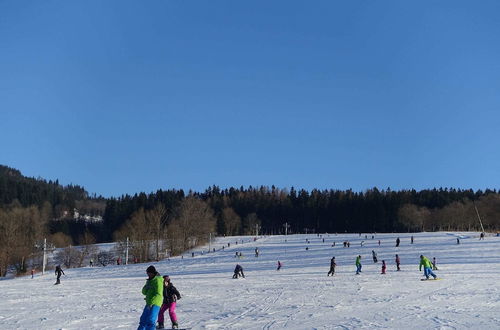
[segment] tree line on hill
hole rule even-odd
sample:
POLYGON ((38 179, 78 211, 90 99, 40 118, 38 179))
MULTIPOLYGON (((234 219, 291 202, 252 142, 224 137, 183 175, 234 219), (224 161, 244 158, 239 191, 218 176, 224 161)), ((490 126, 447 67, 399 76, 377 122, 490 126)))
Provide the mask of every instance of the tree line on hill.
POLYGON ((362 192, 355 192, 351 190, 326 190, 282 189, 272 186, 222 189, 214 185, 203 192, 187 192, 175 189, 109 198, 89 194, 81 187, 73 185, 63 186, 57 182, 25 177, 17 170, 0 165, 0 275, 5 275, 9 266, 14 267, 19 274, 27 271, 27 260, 33 260, 33 255, 39 255, 41 240, 46 236, 52 246, 89 245, 95 242, 117 241, 122 253, 128 237, 131 258, 142 261, 159 259, 169 255, 177 255, 197 245, 206 243, 210 234, 223 235, 275 234, 284 233, 286 223, 288 233, 317 232, 380 232, 458 230, 480 230, 476 206, 479 211, 485 230, 498 230, 500 226, 500 194, 495 190, 480 191, 453 189, 403 190, 399 191, 372 189, 362 192), (81 214, 103 217, 101 222, 91 222, 76 216, 74 210, 81 214))

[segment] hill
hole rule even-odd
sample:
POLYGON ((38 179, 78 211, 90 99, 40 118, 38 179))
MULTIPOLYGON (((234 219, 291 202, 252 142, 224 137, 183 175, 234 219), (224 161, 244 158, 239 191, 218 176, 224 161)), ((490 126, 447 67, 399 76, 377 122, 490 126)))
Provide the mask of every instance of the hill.
MULTIPOLYGON (((376 234, 374 239, 356 234, 340 234, 272 236, 263 237, 254 242, 252 237, 231 237, 219 238, 211 245, 217 252, 207 253, 208 247, 200 248, 184 255, 153 264, 163 274, 169 274, 182 295, 177 308, 177 314, 181 326, 196 329, 340 329, 367 328, 416 329, 498 329, 500 325, 498 314, 500 307, 498 279, 500 238, 489 236, 482 242, 476 232, 414 233, 414 244, 410 244, 410 234, 376 234), (443 280, 422 282, 418 266, 420 254, 437 258, 438 276, 443 280), (380 275, 380 263, 374 264, 371 258, 371 250, 377 251, 379 260, 385 259, 389 267, 386 275, 380 275), (236 280, 231 278, 236 262, 243 266, 246 278, 236 280), (363 273, 355 276, 354 257, 359 254, 363 255, 363 273), (335 277, 326 277, 331 256, 336 256, 337 266, 335 277), (395 271, 394 258, 396 252, 401 258, 401 272, 395 271), (349 240, 352 246, 346 249, 339 243, 349 240), (276 270, 277 259, 284 263, 281 271, 276 270), (256 259, 253 251, 258 246, 261 255, 256 259), (395 247, 396 237, 401 237, 401 246, 395 247), (242 252, 242 259, 235 258, 235 252, 242 252), (458 236, 461 244, 455 243, 458 236)), ((60 286, 54 286, 55 278, 51 273, 31 279, 27 277, 1 281, 0 319, 4 328, 31 329, 132 329, 136 327, 144 302, 141 290, 146 278, 145 269, 150 264, 134 264, 125 266, 91 267, 67 270, 60 286)))

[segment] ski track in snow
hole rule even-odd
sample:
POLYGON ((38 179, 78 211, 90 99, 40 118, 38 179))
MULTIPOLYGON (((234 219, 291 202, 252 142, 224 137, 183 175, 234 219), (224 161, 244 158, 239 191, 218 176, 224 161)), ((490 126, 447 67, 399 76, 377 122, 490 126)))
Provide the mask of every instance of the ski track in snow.
MULTIPOLYGON (((500 269, 500 237, 487 237, 485 241, 478 241, 478 233, 441 233, 414 233, 415 243, 410 245, 410 234, 376 234, 375 239, 360 237, 356 234, 323 234, 324 242, 315 234, 286 236, 275 236, 263 237, 254 242, 252 237, 234 237, 218 238, 213 246, 219 249, 214 253, 199 254, 202 248, 195 249, 196 256, 192 258, 189 251, 182 259, 178 257, 152 264, 163 274, 169 274, 182 296, 177 306, 177 315, 182 328, 203 329, 451 329, 500 329, 500 294, 498 276, 500 269), (419 254, 437 258, 439 281, 419 281, 423 274, 418 270, 419 254), (243 266, 246 279, 232 279, 233 269, 237 262, 243 266), (358 254, 362 255, 363 271, 360 276, 355 275, 354 259, 358 254), (334 277, 326 277, 331 256, 336 256, 337 267, 334 277), (394 257, 397 252, 402 259, 402 271, 395 272, 394 257), (387 262, 387 275, 380 275, 382 259, 387 262), (371 250, 378 252, 379 263, 373 264, 371 250), (351 248, 341 247, 344 240, 351 241, 351 248), (394 247, 396 237, 401 237, 401 246, 394 247), (277 272, 277 259, 283 263, 283 268, 277 272), (235 258, 235 251, 244 253, 242 259, 235 258), (254 257, 255 246, 260 249, 260 257, 254 257), (461 237, 461 245, 456 245, 456 237, 461 237)), ((146 278, 145 269, 149 264, 89 268, 66 269, 60 285, 54 286, 55 278, 52 272, 34 278, 24 277, 0 281, 0 329, 136 329, 144 302, 141 290, 146 278)))

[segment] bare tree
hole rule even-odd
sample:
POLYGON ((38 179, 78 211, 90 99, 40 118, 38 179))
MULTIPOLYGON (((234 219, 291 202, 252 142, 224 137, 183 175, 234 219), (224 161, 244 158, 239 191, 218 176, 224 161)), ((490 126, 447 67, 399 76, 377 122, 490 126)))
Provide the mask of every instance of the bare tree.
POLYGON ((146 212, 146 220, 148 224, 150 231, 149 236, 151 239, 155 238, 156 256, 156 261, 160 260, 160 243, 162 239, 166 233, 166 222, 168 217, 166 207, 162 204, 157 204, 155 208, 151 210, 146 212))
POLYGON ((78 252, 78 259, 77 263, 78 267, 82 267, 83 263, 84 263, 85 259, 92 255, 97 254, 97 247, 93 245, 95 242, 95 237, 87 230, 80 236, 79 241, 82 244, 79 248, 77 254, 78 252))
POLYGON ((240 234, 241 223, 241 219, 238 215, 232 208, 228 207, 227 207, 222 210, 222 212, 221 216, 225 226, 226 231, 225 234, 231 236, 232 236, 240 234))
POLYGON ((152 240, 154 240, 154 235, 152 238, 152 231, 147 221, 146 213, 143 208, 133 213, 130 219, 118 230, 114 234, 115 240, 120 241, 124 243, 128 236, 131 244, 129 245, 132 256, 137 259, 143 261, 147 261, 151 260, 150 249, 152 240))
POLYGON ((425 224, 429 219, 430 215, 430 211, 425 207, 420 207, 416 205, 412 204, 405 204, 399 209, 398 214, 399 222, 404 226, 405 226, 408 231, 425 231, 425 224))
POLYGON ((181 202, 174 212, 175 214, 174 218, 168 227, 172 241, 171 245, 176 252, 179 247, 183 251, 188 249, 196 245, 206 242, 209 233, 214 231, 216 220, 214 216, 213 211, 207 203, 193 196, 189 196, 181 202))
POLYGON ((242 222, 243 230, 243 234, 246 235, 251 235, 255 233, 255 230, 256 226, 260 226, 261 222, 256 213, 251 213, 244 217, 242 222))
POLYGON ((73 242, 70 236, 65 234, 61 232, 57 232, 50 236, 49 240, 55 247, 59 248, 63 248, 73 244, 73 242))
POLYGON ((80 253, 79 253, 78 249, 70 245, 70 246, 66 247, 62 249, 58 250, 54 258, 56 262, 56 264, 63 265, 68 268, 78 266, 79 258, 80 253))

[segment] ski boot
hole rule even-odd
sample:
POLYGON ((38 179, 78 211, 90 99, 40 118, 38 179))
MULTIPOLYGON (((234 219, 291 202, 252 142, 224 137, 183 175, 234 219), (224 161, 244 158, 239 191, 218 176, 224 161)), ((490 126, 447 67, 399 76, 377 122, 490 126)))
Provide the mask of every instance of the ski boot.
POLYGON ((157 327, 155 328, 158 329, 164 329, 164 323, 163 322, 159 322, 157 327))
POLYGON ((178 329, 178 324, 175 320, 172 324, 172 329, 178 329))

